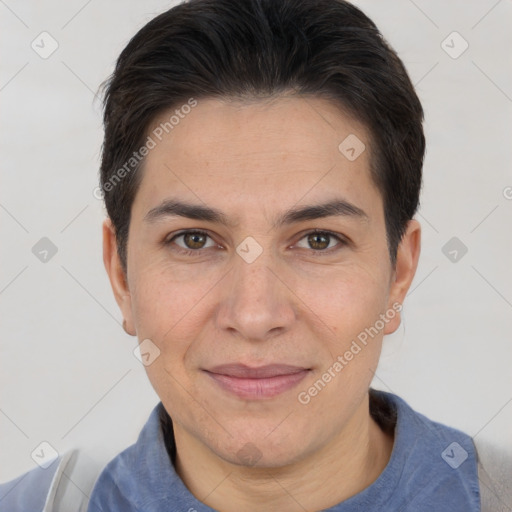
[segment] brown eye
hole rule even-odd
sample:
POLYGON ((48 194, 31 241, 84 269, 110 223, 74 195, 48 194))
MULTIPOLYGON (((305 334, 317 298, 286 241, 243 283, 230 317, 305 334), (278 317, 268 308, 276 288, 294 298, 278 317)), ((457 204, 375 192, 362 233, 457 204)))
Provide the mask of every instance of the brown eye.
POLYGON ((347 243, 341 237, 333 233, 326 231, 314 231, 305 235, 301 240, 307 240, 307 247, 302 246, 301 248, 312 249, 316 252, 329 252, 333 247, 329 247, 334 238, 337 242, 340 247, 344 246, 347 243))
POLYGON ((201 231, 194 230, 196 231, 187 231, 179 233, 166 242, 166 245, 176 244, 179 249, 189 253, 194 252, 199 252, 203 249, 207 248, 212 246, 206 246, 207 240, 212 238, 206 233, 201 231), (182 239, 182 243, 177 243, 178 239, 182 239))
POLYGON ((308 235, 308 242, 312 248, 319 249, 325 249, 329 246, 330 236, 325 234, 319 233, 313 233, 308 235))
POLYGON ((183 235, 183 240, 187 248, 194 249, 202 249, 206 241, 207 235, 197 232, 189 232, 183 235))

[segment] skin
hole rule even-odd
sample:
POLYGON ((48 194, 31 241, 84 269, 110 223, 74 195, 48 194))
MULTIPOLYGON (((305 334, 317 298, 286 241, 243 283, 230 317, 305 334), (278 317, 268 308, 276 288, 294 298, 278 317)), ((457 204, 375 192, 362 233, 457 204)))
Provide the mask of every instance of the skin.
MULTIPOLYGON (((353 496, 375 481, 388 463, 394 439, 384 434, 369 414, 368 390, 380 355, 383 335, 393 333, 401 323, 399 312, 307 405, 299 402, 297 394, 310 388, 360 334, 396 303, 402 303, 414 277, 420 252, 420 224, 409 220, 393 269, 388 255, 382 197, 370 177, 371 140, 365 127, 324 99, 281 96, 271 101, 241 102, 204 98, 146 157, 143 178, 132 207, 126 276, 119 261, 114 231, 108 218, 103 225, 104 261, 116 299, 126 321, 126 330, 141 340, 149 338, 161 353, 146 369, 152 385, 173 420, 177 447, 177 472, 191 492, 210 507, 225 512, 322 510, 353 496), (226 392, 202 370, 233 361, 255 367, 277 362, 310 368, 310 373, 295 387, 269 399, 247 400, 226 392), (292 207, 320 203, 340 197, 365 211, 368 217, 334 216, 309 220, 273 229, 272 220, 292 207), (169 197, 222 210, 233 223, 232 227, 180 217, 167 217, 150 224, 143 219, 147 212, 169 197), (349 161, 337 147, 350 134, 355 134, 367 147, 355 161, 349 161), (236 253, 237 246, 249 235, 263 248, 260 256, 249 264, 236 253), (210 236, 196 241, 180 236, 168 245, 162 243, 184 228, 206 230, 210 236), (332 237, 316 242, 307 235, 312 229, 329 230, 349 241, 345 244, 332 237), (239 452, 244 446, 254 460, 242 460, 239 452), (192 255, 179 254, 179 248, 197 251, 192 255)), ((169 117, 168 113, 155 120, 153 127, 169 117)))

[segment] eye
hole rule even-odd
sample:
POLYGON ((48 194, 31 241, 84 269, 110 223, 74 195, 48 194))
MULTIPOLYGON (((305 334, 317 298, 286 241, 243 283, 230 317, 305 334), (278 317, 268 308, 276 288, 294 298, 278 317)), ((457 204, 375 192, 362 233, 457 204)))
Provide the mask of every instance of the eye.
POLYGON ((348 242, 341 237, 329 231, 314 230, 308 233, 300 239, 302 240, 306 239, 306 243, 310 246, 305 249, 312 248, 316 252, 331 252, 332 246, 329 249, 330 243, 333 239, 338 241, 339 248, 343 247, 348 242))
MULTIPOLYGON (((200 254, 203 250, 220 245, 215 243, 207 232, 199 230, 189 230, 177 233, 169 239, 164 241, 164 245, 174 245, 173 250, 181 254, 194 256, 200 254), (210 246, 206 245, 208 239, 212 240, 210 246), (176 242, 181 239, 182 244, 176 242)), ((321 254, 326 253, 330 254, 334 250, 338 250, 349 243, 341 236, 329 231, 315 230, 304 235, 300 240, 306 240, 307 247, 301 247, 298 243, 296 246, 301 248, 312 249, 313 253, 321 254), (334 238, 338 243, 339 248, 333 247, 329 247, 334 238)))
MULTIPOLYGON (((186 254, 192 254, 197 253, 203 249, 208 248, 205 244, 207 239, 211 238, 206 232, 197 230, 192 230, 179 233, 175 235, 164 243, 169 246, 173 241, 181 249, 177 251, 186 254), (184 246, 183 246, 175 242, 175 241, 179 239, 183 239, 184 246)), ((217 244, 213 243, 212 245, 214 246, 217 244)))

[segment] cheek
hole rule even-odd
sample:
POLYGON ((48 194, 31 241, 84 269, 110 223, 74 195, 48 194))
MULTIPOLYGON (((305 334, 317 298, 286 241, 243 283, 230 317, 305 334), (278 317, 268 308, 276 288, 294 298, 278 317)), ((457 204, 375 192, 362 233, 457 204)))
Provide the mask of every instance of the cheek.
POLYGON ((312 317, 316 316, 321 320, 320 327, 322 327, 327 338, 333 345, 344 346, 366 328, 374 325, 380 314, 385 311, 388 292, 386 276, 373 268, 371 272, 362 267, 356 268, 352 266, 340 269, 322 279, 316 279, 307 283, 298 281, 299 289, 297 293, 304 305, 305 310, 309 310, 308 316, 312 317))
POLYGON ((141 342, 148 339, 157 347, 158 356, 145 369, 150 383, 162 401, 179 419, 187 415, 189 394, 183 392, 184 388, 195 395, 193 382, 187 370, 187 357, 202 325, 199 316, 201 312, 201 298, 205 292, 200 280, 191 278, 186 280, 175 279, 177 273, 169 269, 163 270, 155 265, 151 268, 147 267, 139 273, 132 294, 132 306, 138 337, 141 342))
POLYGON ((166 368, 172 368, 173 373, 180 372, 180 366, 188 347, 191 337, 194 333, 190 331, 194 324, 188 321, 193 314, 194 308, 197 304, 197 300, 194 285, 172 282, 167 275, 159 272, 154 273, 147 271, 141 273, 132 292, 132 308, 138 339, 142 342, 148 338, 156 346, 160 357, 152 365, 145 367, 152 383, 158 373, 164 373, 166 368), (183 333, 186 327, 188 332, 183 333))
POLYGON ((159 357, 145 369, 151 382, 158 394, 162 392, 175 397, 183 392, 183 387, 191 390, 193 386, 193 375, 189 371, 194 367, 198 341, 211 313, 211 301, 215 294, 215 286, 223 286, 219 273, 200 271, 198 266, 192 265, 186 266, 154 264, 146 266, 138 272, 132 294, 132 308, 139 340, 149 339, 158 347, 159 357))
MULTIPOLYGON (((337 333, 336 342, 329 347, 331 355, 335 357, 328 366, 337 377, 329 393, 332 400, 337 392, 343 392, 345 397, 358 397, 362 389, 367 389, 371 381, 379 360, 385 324, 380 316, 386 312, 388 290, 386 273, 372 267, 371 270, 361 268, 359 272, 354 272, 338 282, 337 305, 336 311, 330 310, 331 315, 337 314, 337 320, 333 330, 337 333), (336 359, 340 364, 333 368, 336 359)), ((328 399, 327 393, 323 399, 328 399)), ((331 304, 336 303, 333 298, 331 304)))
POLYGON ((197 267, 193 265, 164 265, 157 263, 139 268, 134 276, 135 285, 132 291, 132 305, 135 319, 141 330, 140 335, 151 337, 164 341, 172 331, 179 331, 183 324, 190 325, 190 319, 197 315, 201 302, 207 290, 213 287, 216 281, 214 276, 203 273, 199 273, 197 267))

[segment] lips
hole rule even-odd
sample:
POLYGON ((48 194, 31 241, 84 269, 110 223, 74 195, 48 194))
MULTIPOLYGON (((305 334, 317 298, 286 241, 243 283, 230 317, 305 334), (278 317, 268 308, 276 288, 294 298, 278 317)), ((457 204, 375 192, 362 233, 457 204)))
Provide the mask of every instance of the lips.
POLYGON ((307 369, 307 368, 295 366, 276 364, 269 365, 258 367, 251 367, 240 364, 227 364, 214 367, 207 371, 213 373, 233 377, 254 379, 269 378, 278 376, 294 374, 307 369))
POLYGON ((271 398, 280 394, 296 386, 310 372, 309 368, 288 365, 274 364, 258 367, 251 367, 240 364, 224 364, 203 371, 211 378, 224 390, 241 398, 248 399, 258 399, 271 398))

